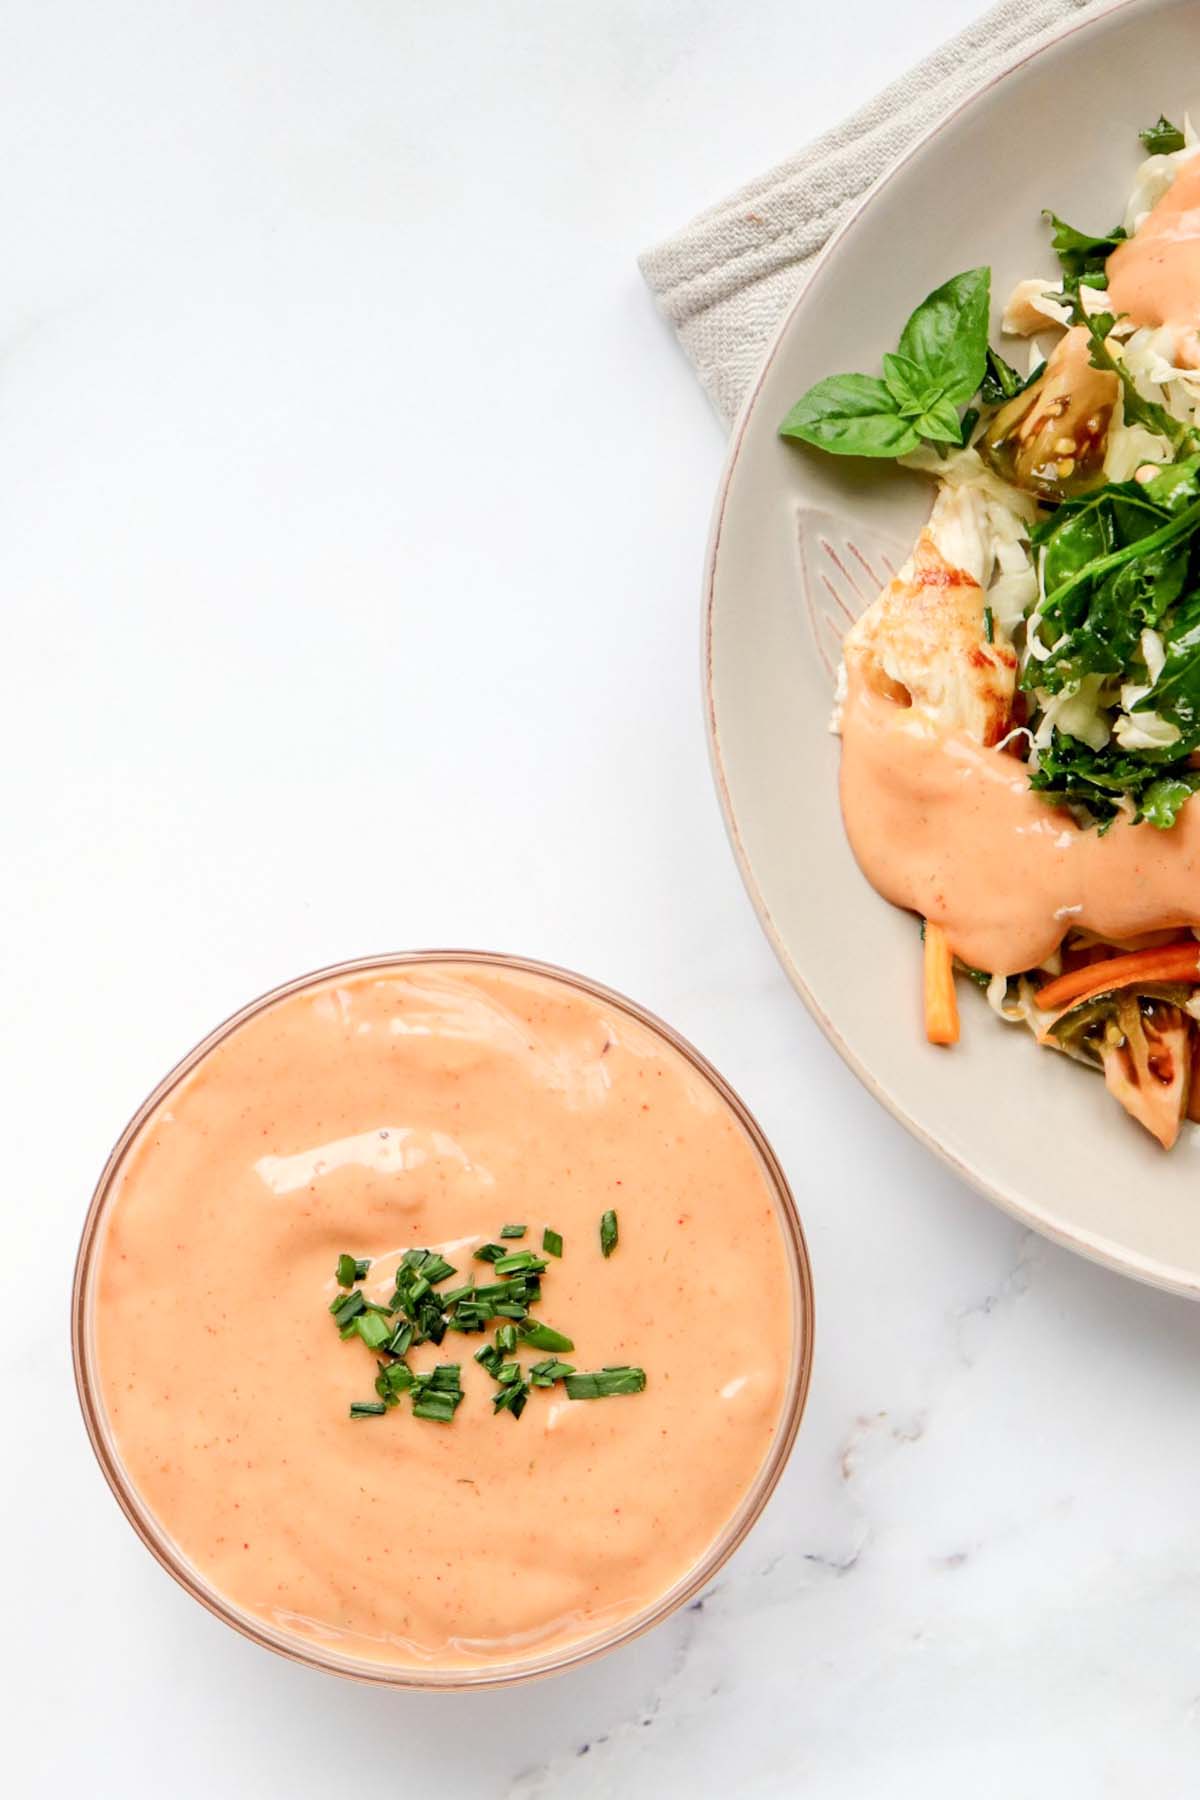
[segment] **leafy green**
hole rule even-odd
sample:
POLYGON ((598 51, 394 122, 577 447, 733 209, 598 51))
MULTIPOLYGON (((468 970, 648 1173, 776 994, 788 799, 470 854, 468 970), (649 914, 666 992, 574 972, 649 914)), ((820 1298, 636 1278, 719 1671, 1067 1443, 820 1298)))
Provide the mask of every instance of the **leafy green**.
POLYGON ((1106 340, 1117 321, 1112 313, 1089 315, 1084 308, 1076 290, 1070 297, 1072 323, 1083 326, 1089 334, 1090 364, 1116 376, 1122 385, 1125 423, 1136 423, 1165 438, 1179 456, 1195 448, 1200 438, 1194 428, 1187 426, 1158 403, 1147 400, 1139 391, 1124 362, 1109 350, 1106 340))
POLYGON ((973 397, 986 373, 990 272, 986 266, 956 275, 932 293, 914 310, 901 333, 898 349, 882 358, 883 378, 857 374, 833 375, 817 383, 797 402, 779 427, 780 435, 807 442, 834 454, 897 458, 913 450, 922 440, 959 445, 965 440, 959 409, 973 397))
POLYGON ((1144 753, 1127 752, 1111 742, 1098 752, 1068 734, 1055 732, 1050 745, 1041 751, 1037 768, 1030 771, 1030 786, 1049 801, 1085 808, 1104 832, 1122 810, 1120 803, 1126 795, 1135 807, 1134 817, 1166 830, 1174 825, 1181 807, 1200 784, 1200 772, 1189 770, 1185 758, 1165 767, 1160 763, 1147 760, 1144 753))
POLYGON ((1028 376, 1023 377, 994 350, 988 346, 986 354, 986 369, 981 381, 979 390, 981 401, 990 406, 998 406, 1022 393, 1040 378, 1046 367, 1045 360, 1040 361, 1028 376))
POLYGON ((1024 686, 1057 692, 1088 674, 1121 675, 1128 669, 1145 627, 1157 628, 1180 598, 1189 579, 1194 534, 1200 527, 1200 499, 1172 512, 1148 498, 1150 491, 1134 483, 1113 485, 1082 505, 1060 508, 1051 533, 1043 534, 1045 598, 1036 625, 1043 643, 1052 647, 1046 659, 1031 658, 1023 678, 1024 686))
POLYGON ((990 299, 990 269, 985 267, 969 270, 949 279, 914 310, 900 335, 899 350, 923 371, 930 393, 954 406, 965 404, 978 389, 986 368, 988 322, 990 299))
POLYGON ((1100 289, 1107 287, 1105 267, 1109 255, 1128 235, 1120 225, 1107 234, 1098 235, 1082 232, 1071 226, 1050 210, 1045 210, 1042 215, 1054 228, 1052 243, 1063 271, 1063 286, 1065 294, 1076 295, 1081 284, 1100 289))
POLYGON ((1141 142, 1150 155, 1169 154, 1183 148, 1185 143, 1184 132, 1161 114, 1156 123, 1138 134, 1141 142))
POLYGON ((1170 746, 1173 754, 1200 746, 1200 594, 1196 594, 1178 608, 1164 637, 1165 661, 1159 677, 1150 690, 1133 708, 1134 713, 1152 711, 1176 726, 1180 733, 1180 743, 1170 746))
POLYGON ((879 378, 850 374, 827 377, 815 385, 795 404, 779 428, 780 435, 805 441, 834 454, 876 457, 899 457, 916 448, 921 438, 911 419, 902 415, 888 386, 879 378))
POLYGON ((1191 771, 1157 778, 1142 793, 1138 812, 1142 819, 1160 829, 1171 829, 1176 822, 1179 811, 1200 785, 1200 772, 1191 771))

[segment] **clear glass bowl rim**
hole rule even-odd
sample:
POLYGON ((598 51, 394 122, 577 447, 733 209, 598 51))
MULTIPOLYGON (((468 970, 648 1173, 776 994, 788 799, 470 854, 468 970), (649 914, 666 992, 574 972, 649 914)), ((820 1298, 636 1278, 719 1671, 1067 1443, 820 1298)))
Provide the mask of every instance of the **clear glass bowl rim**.
POLYGON ((747 1536, 774 1491, 795 1441, 808 1396, 813 1358, 813 1281, 807 1246, 791 1188, 766 1137, 743 1101, 707 1059, 664 1020, 619 992, 567 968, 503 952, 446 949, 377 954, 329 965, 289 980, 256 997, 215 1027, 164 1076, 126 1125, 107 1160, 88 1206, 76 1261, 71 1304, 72 1357, 77 1392, 90 1442, 108 1484, 133 1529, 163 1568, 209 1612, 252 1641, 302 1665, 371 1684, 419 1691, 457 1691, 503 1687, 575 1668, 636 1639, 693 1599, 712 1579, 747 1536), (188 1565, 137 1493, 122 1466, 105 1419, 92 1352, 90 1321, 91 1276, 107 1201, 127 1151, 151 1111, 218 1043, 264 1009, 295 993, 333 979, 429 963, 459 963, 527 973, 556 980, 621 1010, 665 1040, 714 1088, 740 1122, 760 1158, 776 1204, 792 1276, 795 1329, 788 1383, 780 1423, 767 1456, 737 1510, 698 1562, 650 1606, 578 1642, 507 1664, 454 1667, 399 1666, 346 1657, 292 1636, 235 1607, 188 1565))

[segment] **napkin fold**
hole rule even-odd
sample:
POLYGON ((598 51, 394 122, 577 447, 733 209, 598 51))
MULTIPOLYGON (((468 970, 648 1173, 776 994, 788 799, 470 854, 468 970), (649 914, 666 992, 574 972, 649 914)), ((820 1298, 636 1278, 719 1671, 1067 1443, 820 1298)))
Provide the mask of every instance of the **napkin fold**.
POLYGON ((1060 30, 1075 15, 1112 6, 1112 0, 1002 0, 976 22, 879 94, 874 100, 791 158, 742 188, 639 259, 639 268, 723 422, 732 423, 776 326, 800 290, 815 259, 849 212, 904 151, 972 92, 1060 30))

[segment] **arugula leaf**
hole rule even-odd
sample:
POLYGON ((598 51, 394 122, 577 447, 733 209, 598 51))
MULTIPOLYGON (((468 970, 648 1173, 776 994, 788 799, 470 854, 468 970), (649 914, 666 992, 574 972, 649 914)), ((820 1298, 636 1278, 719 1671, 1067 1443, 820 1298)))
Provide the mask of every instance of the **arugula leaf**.
POLYGON ((1023 392, 1039 379, 1047 366, 1044 359, 1024 378, 993 349, 989 346, 986 353, 986 369, 980 385, 980 398, 987 405, 998 406, 1023 392))
POLYGON ((1139 132, 1139 139, 1150 155, 1169 154, 1183 148, 1185 143, 1184 132, 1161 114, 1154 125, 1139 132))
POLYGON ((1080 232, 1047 208, 1042 215, 1054 228, 1052 244, 1062 266, 1064 294, 1076 296, 1081 283, 1101 290, 1107 286, 1105 267, 1109 254, 1129 235, 1120 225, 1104 236, 1080 232))
POLYGON ((834 454, 879 457, 898 457, 916 448, 921 436, 911 421, 900 414, 888 386, 878 378, 855 374, 829 376, 815 385, 795 404, 778 429, 781 436, 803 440, 834 454))
POLYGON ((1089 357, 1092 366, 1116 375, 1121 384, 1124 401, 1124 415, 1126 423, 1139 423, 1169 441, 1178 456, 1195 447, 1200 440, 1200 434, 1176 418, 1165 407, 1143 398, 1123 361, 1109 351, 1106 340, 1118 320, 1110 313, 1088 315, 1076 291, 1069 295, 1072 323, 1084 326, 1090 338, 1089 357))
POLYGON ((939 390, 939 397, 956 406, 966 403, 975 394, 985 373, 990 296, 990 267, 979 267, 953 277, 929 295, 908 319, 899 339, 899 351, 922 369, 931 387, 939 390))
POLYGON ((906 322, 897 351, 883 357, 883 379, 859 374, 835 375, 815 384, 790 411, 779 428, 781 436, 804 440, 834 454, 897 458, 916 448, 922 438, 957 445, 965 441, 958 409, 974 395, 986 370, 990 269, 980 268, 955 276, 927 297, 906 322))

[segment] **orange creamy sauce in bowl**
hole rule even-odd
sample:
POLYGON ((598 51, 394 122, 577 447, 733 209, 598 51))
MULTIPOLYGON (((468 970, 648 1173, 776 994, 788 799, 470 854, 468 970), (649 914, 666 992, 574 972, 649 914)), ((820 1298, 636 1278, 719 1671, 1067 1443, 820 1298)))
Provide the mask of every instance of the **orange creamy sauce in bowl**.
POLYGON ((167 1084, 102 1184, 78 1334, 89 1423, 118 1494, 169 1566, 233 1621, 278 1647, 353 1673, 502 1671, 569 1658, 636 1625, 695 1572, 712 1573, 714 1546, 757 1511, 791 1443, 807 1371, 803 1247, 790 1202, 738 1105, 689 1055, 614 997, 532 967, 452 959, 402 961, 327 974, 253 1008, 167 1084), (526 1237, 505 1247, 541 1252, 544 1227, 562 1234, 562 1259, 550 1258, 534 1315, 575 1340, 565 1359, 581 1371, 631 1363, 646 1370, 645 1392, 587 1401, 535 1388, 520 1419, 492 1410, 495 1383, 472 1359, 488 1335, 453 1333, 408 1353, 414 1370, 458 1361, 465 1397, 451 1424, 414 1418, 409 1399, 382 1418, 350 1419, 350 1402, 374 1400, 375 1356, 357 1339, 342 1341, 329 1311, 339 1253, 372 1259, 364 1294, 386 1304, 406 1249, 438 1249, 458 1270, 444 1287, 495 1280, 472 1253, 512 1221, 527 1225, 526 1237), (600 1216, 617 1211, 620 1243, 608 1259, 600 1252, 600 1216))

